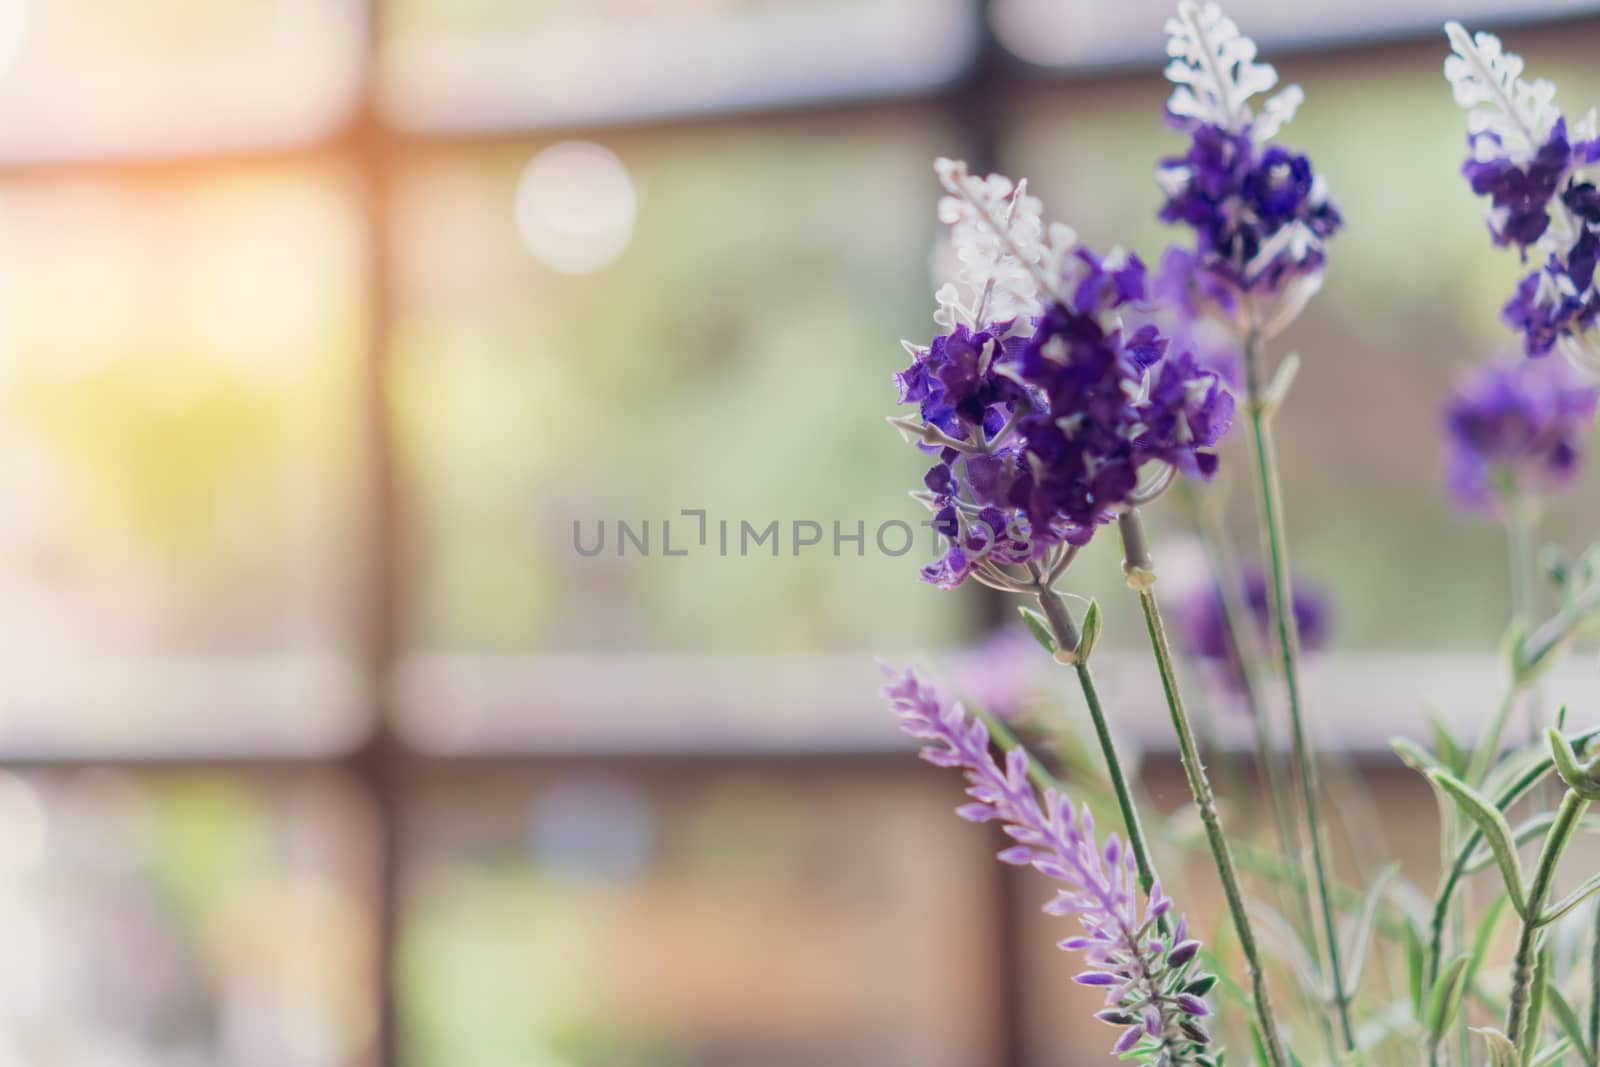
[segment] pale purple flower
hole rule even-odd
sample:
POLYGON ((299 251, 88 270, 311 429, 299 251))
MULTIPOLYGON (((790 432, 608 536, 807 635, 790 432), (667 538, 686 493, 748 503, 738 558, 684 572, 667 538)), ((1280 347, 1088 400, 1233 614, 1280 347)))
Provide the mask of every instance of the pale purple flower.
POLYGON ((1491 363, 1477 369, 1454 391, 1445 413, 1448 483, 1452 496, 1467 510, 1502 516, 1515 500, 1556 493, 1571 487, 1580 473, 1584 437, 1594 420, 1600 388, 1579 378, 1577 371, 1561 362, 1520 360, 1513 363, 1491 363))
MULTIPOLYGON (((1226 611, 1220 592, 1213 583, 1193 590, 1176 604, 1176 621, 1182 643, 1188 654, 1215 667, 1222 683, 1231 689, 1242 690, 1246 682, 1239 659, 1230 639, 1226 611)), ((1331 639, 1333 614, 1331 594, 1320 584, 1296 575, 1292 583, 1292 599, 1300 650, 1304 652, 1317 652, 1327 647, 1331 639)), ((1264 643, 1270 639, 1270 597, 1267 578, 1262 569, 1251 567, 1240 578, 1240 603, 1254 637, 1264 643)))
POLYGON ((1546 79, 1523 80, 1523 58, 1505 51, 1498 37, 1486 33, 1470 34, 1457 22, 1445 24, 1453 51, 1443 67, 1457 103, 1468 110, 1468 158, 1462 169, 1474 192, 1491 200, 1486 221, 1495 244, 1515 246, 1536 268, 1524 277, 1502 311, 1503 320, 1522 335, 1525 353, 1536 358, 1558 349, 1577 360, 1600 366, 1600 340, 1595 329, 1600 316, 1600 290, 1594 284, 1600 249, 1600 122, 1593 110, 1571 130, 1554 100, 1557 87, 1546 79))
POLYGON ((1023 718, 1030 704, 1044 691, 1052 661, 1025 626, 1014 623, 999 627, 975 645, 956 654, 947 662, 947 671, 955 694, 1002 720, 1013 721, 1023 718))
POLYGON ((1003 767, 991 756, 988 730, 958 703, 948 702, 910 670, 898 674, 885 668, 890 680, 882 692, 898 715, 903 732, 922 743, 921 758, 937 766, 960 769, 966 774, 968 802, 957 809, 958 816, 973 822, 999 821, 1013 844, 998 853, 1004 863, 1031 867, 1064 886, 1043 908, 1049 915, 1077 917, 1083 932, 1058 943, 1063 950, 1083 953, 1089 969, 1075 978, 1079 984, 1105 990, 1107 1008, 1096 1017, 1124 1030, 1111 1051, 1163 1067, 1194 1064, 1205 1054, 1210 1039, 1197 1020, 1210 1012, 1201 998, 1215 980, 1193 970, 1201 943, 1188 936, 1186 921, 1180 916, 1167 933, 1163 927, 1173 902, 1155 885, 1141 908, 1134 858, 1113 833, 1100 847, 1087 806, 1076 812, 1067 798, 1050 788, 1039 795, 1028 779, 1028 755, 1021 747, 1008 752, 1003 767))

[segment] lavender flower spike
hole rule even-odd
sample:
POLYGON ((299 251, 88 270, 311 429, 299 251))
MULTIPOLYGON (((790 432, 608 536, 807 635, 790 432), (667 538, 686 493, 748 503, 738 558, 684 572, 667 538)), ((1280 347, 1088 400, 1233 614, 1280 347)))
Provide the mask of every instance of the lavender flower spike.
POLYGON ((938 207, 962 262, 958 279, 938 290, 935 321, 941 332, 927 345, 905 344, 913 362, 895 376, 901 404, 916 405, 918 414, 891 420, 908 438, 936 457, 917 496, 934 514, 934 527, 949 545, 943 557, 924 569, 923 579, 950 589, 970 578, 1013 593, 1032 590, 1006 569, 1024 566, 1052 580, 1099 526, 1112 520, 1121 508, 1161 489, 1176 473, 1209 479, 1217 467, 1215 444, 1232 423, 1233 401, 1216 376, 1186 351, 1173 351, 1154 325, 1131 327, 1122 317, 1141 308, 1147 297, 1146 269, 1138 257, 1115 249, 1102 257, 1079 245, 1069 227, 1043 224, 1039 202, 1024 186, 1001 175, 975 176, 956 160, 938 160, 935 169, 947 194, 938 207))
POLYGON ((1193 291, 1207 300, 1241 335, 1248 329, 1268 338, 1288 324, 1321 286, 1326 242, 1342 225, 1341 217, 1307 158, 1270 142, 1295 113, 1304 96, 1298 86, 1287 86, 1252 109, 1252 98, 1275 87, 1279 77, 1272 66, 1256 62, 1256 46, 1216 4, 1181 0, 1177 15, 1167 21, 1169 65, 1165 74, 1175 87, 1166 109, 1169 126, 1190 136, 1192 144, 1184 155, 1163 160, 1155 176, 1167 198, 1159 214, 1163 221, 1187 225, 1196 233, 1193 253, 1184 253, 1193 291))
POLYGON ((1469 510, 1504 516, 1517 500, 1553 493, 1572 487, 1579 474, 1583 436, 1595 415, 1600 388, 1576 380, 1579 372, 1558 362, 1522 360, 1512 364, 1492 363, 1479 368, 1454 394, 1445 413, 1449 489, 1460 505, 1469 510))
MULTIPOLYGON (((1215 665, 1220 682, 1232 691, 1243 691, 1247 681, 1229 636, 1227 610, 1219 591, 1214 586, 1206 585, 1178 603, 1177 623, 1186 651, 1196 659, 1215 665)), ((1310 653, 1324 650, 1330 642, 1332 626, 1332 597, 1322 586, 1297 574, 1292 583, 1292 602, 1300 651, 1310 653)), ((1267 575, 1258 568, 1247 568, 1240 577, 1240 602, 1257 637, 1264 643, 1270 641, 1270 607, 1267 575)))
POLYGON ((1454 51, 1443 67, 1457 103, 1467 109, 1469 156, 1462 169, 1476 194, 1491 198, 1486 221, 1495 244, 1517 246, 1526 261, 1531 254, 1537 268, 1524 278, 1502 312, 1503 321, 1523 335, 1525 353, 1536 358, 1559 349, 1575 360, 1600 368, 1600 337, 1595 329, 1600 313, 1600 292, 1595 285, 1595 268, 1600 255, 1600 129, 1594 109, 1570 131, 1554 100, 1556 87, 1547 80, 1524 81, 1522 58, 1505 50, 1497 37, 1486 33, 1470 34, 1457 22, 1445 26, 1454 51))
POLYGON ((1061 941, 1061 949, 1083 952, 1090 969, 1075 979, 1081 985, 1105 989, 1107 1008, 1095 1017, 1124 1030, 1111 1051, 1159 1067, 1212 1064, 1208 1035, 1197 1020, 1210 1012, 1202 997, 1215 979, 1193 971, 1200 944, 1187 935, 1186 922, 1179 917, 1169 935, 1161 932, 1161 921, 1173 905, 1157 885, 1141 910, 1133 859, 1114 834, 1100 848, 1087 807, 1080 813, 1056 790, 1045 790, 1042 801, 1028 780, 1028 756, 1020 747, 1008 753, 1003 769, 990 754, 988 730, 958 703, 946 703, 910 669, 899 675, 885 668, 891 680, 881 691, 899 716, 903 732, 923 743, 922 758, 937 766, 963 769, 971 801, 956 810, 959 816, 973 822, 1000 821, 1015 844, 998 853, 1004 863, 1031 867, 1066 886, 1043 909, 1053 916, 1077 915, 1084 934, 1061 941))

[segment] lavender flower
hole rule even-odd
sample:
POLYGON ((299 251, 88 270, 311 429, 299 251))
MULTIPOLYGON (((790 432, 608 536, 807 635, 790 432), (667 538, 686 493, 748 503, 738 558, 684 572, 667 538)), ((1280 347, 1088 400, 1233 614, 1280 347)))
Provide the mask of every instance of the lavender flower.
POLYGON ((1019 622, 1000 627, 974 646, 959 653, 950 660, 947 666, 954 691, 1001 720, 1014 721, 1024 718, 1035 698, 1041 695, 1046 686, 1045 672, 1050 661, 1041 655, 1038 641, 1019 622))
POLYGON ((1571 486, 1579 473, 1583 433, 1595 415, 1600 388, 1580 382, 1575 371, 1561 363, 1523 361, 1510 364, 1492 363, 1479 368, 1457 389, 1445 412, 1448 455, 1448 484, 1452 494, 1465 509, 1502 515, 1513 499, 1558 492, 1571 486))
POLYGON ((1170 345, 1154 324, 1127 329, 1121 313, 1139 310, 1147 295, 1146 270, 1138 257, 1115 250, 1103 257, 1079 246, 1070 228, 1043 225, 1039 201, 1004 176, 971 177, 962 163, 941 159, 935 167, 948 194, 940 203, 940 218, 951 224, 961 263, 959 280, 940 289, 935 321, 944 331, 925 347, 906 343, 913 363, 896 376, 901 404, 916 404, 919 417, 890 420, 936 458, 919 497, 935 512, 934 527, 949 543, 944 557, 924 569, 924 579, 949 589, 971 577, 1002 588, 1011 587, 1001 567, 1040 563, 1053 572, 1064 547, 1082 545, 1122 507, 1163 486, 1174 472, 1208 479, 1216 469, 1215 443, 1231 424, 1234 403, 1214 372, 1170 345))
POLYGON ((1189 274, 1192 288, 1220 315, 1270 337, 1290 322, 1321 285, 1326 242, 1342 225, 1342 218, 1306 157, 1269 142, 1292 117, 1304 96, 1298 86, 1287 86, 1253 111, 1250 98, 1278 84, 1273 67, 1255 62, 1256 47, 1215 4, 1181 0, 1177 16, 1167 21, 1169 65, 1165 74, 1176 86, 1167 106, 1168 125, 1190 136, 1188 152, 1162 161, 1156 178, 1166 196, 1160 219, 1190 227, 1195 235, 1194 253, 1167 263, 1168 268, 1189 274))
POLYGON ((1495 244, 1517 246, 1525 261, 1532 257, 1537 269, 1524 277, 1501 313, 1505 323, 1522 334, 1526 354, 1538 358, 1558 348, 1577 360, 1600 363, 1600 346, 1594 328, 1600 315, 1600 291, 1595 288, 1595 267, 1600 255, 1600 137, 1594 109, 1571 131, 1554 101, 1556 86, 1547 80, 1523 81, 1524 61, 1504 50, 1498 38, 1485 32, 1472 36, 1456 21, 1445 26, 1454 51, 1443 67, 1457 103, 1468 110, 1469 156, 1462 169, 1475 193, 1491 199, 1486 221, 1495 244))
MULTIPOLYGON (((1237 691, 1246 685, 1242 666, 1229 639, 1226 611, 1219 591, 1212 585, 1198 587, 1178 605, 1177 620, 1185 649, 1196 658, 1216 665, 1224 684, 1237 691)), ((1330 643, 1332 628, 1332 598, 1322 586, 1296 575, 1292 583, 1293 608, 1301 650, 1309 652, 1321 651, 1330 643)), ((1268 641, 1271 618, 1268 582, 1265 574, 1258 568, 1249 568, 1241 577, 1241 605, 1261 642, 1268 641)))
POLYGON ((1100 848, 1087 807, 1077 814, 1068 800, 1054 790, 1045 790, 1042 801, 1028 780, 1027 752, 1017 747, 1008 753, 1003 768, 990 754, 988 733, 981 721, 969 718, 961 704, 946 703, 910 669, 899 675, 885 669, 891 680, 882 691, 898 715, 904 732, 922 743, 921 757, 937 766, 963 769, 971 801, 956 810, 962 818, 975 822, 1000 821, 1015 844, 998 853, 1004 863, 1031 867, 1066 886, 1043 909, 1053 916, 1077 915, 1084 934, 1059 942, 1063 950, 1083 952, 1091 969, 1075 977, 1078 984, 1106 990, 1106 1008, 1096 1018, 1124 1029, 1111 1051, 1163 1067, 1212 1063, 1206 1053, 1210 1038, 1197 1020, 1210 1013, 1202 998, 1215 979, 1193 972, 1200 943, 1187 935, 1186 922, 1180 917, 1168 935, 1160 927, 1173 902, 1156 886, 1140 909, 1133 858, 1113 833, 1100 848))

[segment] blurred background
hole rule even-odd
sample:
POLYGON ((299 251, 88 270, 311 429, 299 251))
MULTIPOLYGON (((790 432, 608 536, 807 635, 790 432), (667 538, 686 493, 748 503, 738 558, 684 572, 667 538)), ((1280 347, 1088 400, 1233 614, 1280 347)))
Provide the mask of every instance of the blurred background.
MULTIPOLYGON (((928 551, 877 552, 873 531, 922 516, 907 496, 923 466, 885 425, 902 338, 930 334, 936 154, 1022 175, 1091 243, 1160 254, 1153 163, 1181 145, 1161 124, 1161 0, 0 0, 0 946, 0 1067, 951 1067, 1101 1062, 1105 1036, 1060 1009, 1068 968, 1034 909, 1043 889, 988 862, 993 839, 951 817, 955 783, 908 758, 875 694, 873 655, 944 654, 977 640, 1011 609, 972 590, 943 594, 915 580, 928 551), (782 550, 716 551, 719 525, 777 521, 782 550), (794 522, 818 523, 821 547, 791 551, 794 522), (655 540, 623 545, 619 521, 655 540)), ((1321 298, 1287 338, 1306 362, 1280 431, 1298 564, 1337 593, 1337 642, 1310 679, 1320 738, 1370 778, 1399 851, 1425 876, 1434 849, 1429 802, 1375 753, 1431 704, 1469 726, 1484 713, 1508 601, 1499 528, 1454 517, 1441 489, 1439 408, 1456 373, 1507 343, 1497 312, 1520 266, 1490 247, 1458 169, 1465 127, 1440 74, 1445 16, 1500 30, 1574 114, 1600 99, 1596 5, 1570 1, 1233 0, 1230 12, 1309 99, 1285 139, 1312 154, 1348 218, 1321 298)), ((1147 786, 1160 804, 1180 800, 1114 555, 1101 544, 1074 569, 1072 588, 1106 605, 1106 690, 1131 743, 1149 742, 1147 786)), ((1576 549, 1600 530, 1600 480, 1592 476, 1549 517, 1548 537, 1576 549)), ((1255 543, 1248 485, 1223 481, 1240 544, 1255 543)))

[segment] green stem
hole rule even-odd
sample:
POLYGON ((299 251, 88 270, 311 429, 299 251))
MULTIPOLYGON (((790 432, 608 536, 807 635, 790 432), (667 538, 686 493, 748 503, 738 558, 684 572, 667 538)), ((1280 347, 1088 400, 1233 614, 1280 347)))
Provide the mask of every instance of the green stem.
POLYGON ((1278 1030, 1254 933, 1237 876, 1234 859, 1220 821, 1215 798, 1196 745, 1194 733, 1180 695, 1173 656, 1152 587, 1154 576, 1138 510, 1132 507, 1119 518, 1125 556, 1124 569, 1139 596, 1189 788, 1201 816, 1209 846, 1251 980, 1256 1020, 1270 1067, 1284 1067, 1288 1062, 1278 1030))
POLYGON ((1589 1067, 1600 1067, 1600 902, 1595 907, 1595 919, 1591 949, 1590 997, 1588 1013, 1588 1042, 1591 1058, 1589 1067))
MULTIPOLYGON (((1483 840, 1482 832, 1474 830, 1457 851, 1455 861, 1442 881, 1435 899, 1431 918, 1427 973, 1427 984, 1430 988, 1437 980, 1442 965, 1443 931, 1454 893, 1464 878, 1467 865, 1483 840)), ((1533 789, 1553 768, 1553 761, 1547 757, 1526 771, 1494 800, 1496 807, 1503 812, 1533 789)), ((1581 755, 1590 741, 1600 736, 1600 727, 1569 736, 1568 740, 1581 755)))
POLYGON ((1542 937, 1541 913, 1550 891, 1559 860, 1580 822, 1589 802, 1570 789, 1565 794, 1541 850, 1538 866, 1526 897, 1522 928, 1513 965, 1511 994, 1509 1000, 1506 1034, 1523 1053, 1523 1061, 1527 1062, 1536 1035, 1527 1024, 1532 980, 1536 970, 1535 960, 1542 937))
MULTIPOLYGON (((1148 897, 1155 881, 1155 872, 1147 842, 1123 767, 1108 725, 1092 673, 1085 658, 1079 656, 1074 666, 1121 814, 1128 844, 1134 856, 1141 887, 1148 897)), ((1064 599, 1052 588, 1041 584, 1036 591, 1037 601, 1047 621, 1058 649, 1076 652, 1081 636, 1064 599)))
POLYGON ((1357 1046, 1346 993, 1321 835, 1315 767, 1306 734, 1300 694, 1297 658, 1298 639, 1294 614, 1275 449, 1270 429, 1270 407, 1264 393, 1264 353, 1259 333, 1252 329, 1245 342, 1245 364, 1252 447, 1255 455, 1263 541, 1269 565, 1269 598, 1289 706, 1293 757, 1300 784, 1310 846, 1315 897, 1321 917, 1329 970, 1329 990, 1332 994, 1346 1050, 1354 1052, 1357 1046))
MULTIPOLYGON (((1259 669, 1254 644, 1246 627, 1247 609, 1241 601, 1239 575, 1228 552, 1226 539, 1215 513, 1191 491, 1185 491, 1212 573, 1216 594, 1221 605, 1224 635, 1237 671, 1241 698, 1253 727, 1256 760, 1267 786, 1279 846, 1289 863, 1303 867, 1303 854, 1295 819, 1294 803, 1288 790, 1271 725, 1259 688, 1259 669)), ((1309 893, 1304 878, 1293 895, 1297 914, 1310 951, 1321 968, 1309 893)))

